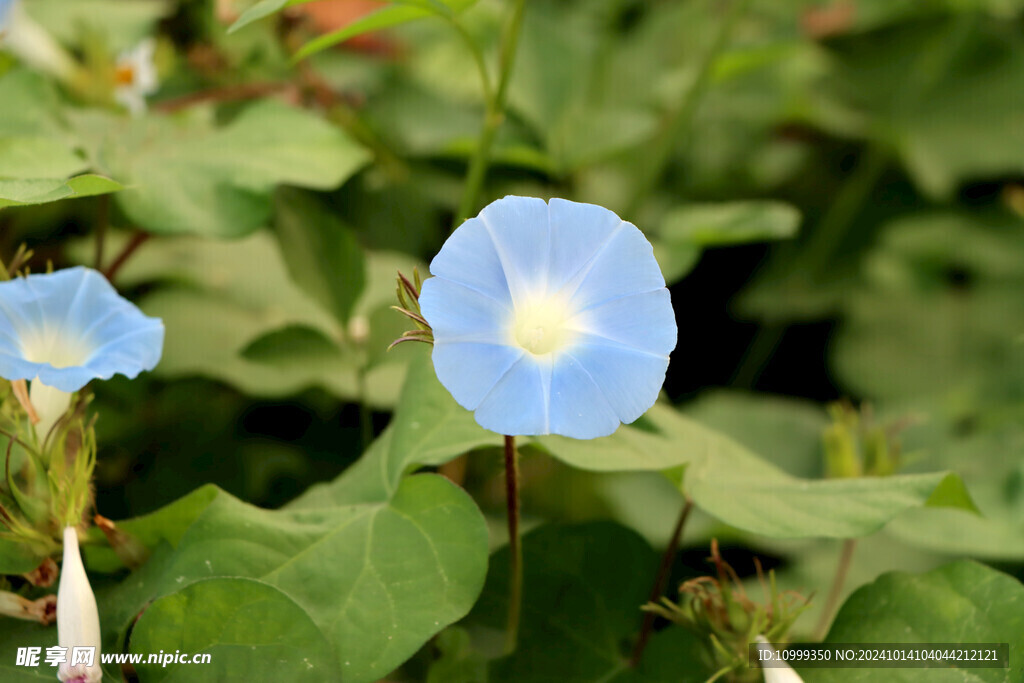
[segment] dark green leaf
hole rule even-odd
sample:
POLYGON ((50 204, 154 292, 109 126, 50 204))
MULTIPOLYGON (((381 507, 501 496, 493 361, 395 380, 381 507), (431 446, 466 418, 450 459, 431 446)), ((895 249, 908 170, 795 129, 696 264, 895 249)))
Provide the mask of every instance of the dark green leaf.
MULTIPOLYGON (((710 676, 698 659, 695 646, 682 629, 671 629, 655 637, 641 667, 632 671, 628 664, 630 650, 644 618, 640 606, 646 603, 658 560, 652 549, 634 533, 610 523, 595 523, 572 526, 547 526, 526 535, 523 540, 524 579, 522 617, 517 650, 511 655, 495 660, 490 666, 490 683, 519 681, 591 683, 608 682, 673 681, 677 683, 698 683, 710 676), (673 644, 669 649, 654 645, 662 637, 673 644)), ((494 555, 484 591, 469 620, 498 631, 504 628, 508 593, 508 551, 505 547, 494 555)))
POLYGON ((276 231, 282 254, 292 279, 312 297, 319 302, 343 325, 347 322, 365 284, 365 267, 362 249, 352 231, 313 198, 297 191, 282 191, 278 196, 276 231))
POLYGON ((315 328, 299 325, 292 325, 259 337, 242 350, 241 355, 247 360, 284 369, 316 366, 327 372, 335 372, 346 367, 341 347, 315 328))
POLYGON ((306 612, 284 592, 260 581, 240 578, 211 578, 198 580, 179 591, 158 599, 148 606, 133 628, 131 640, 132 651, 145 654, 163 652, 173 655, 177 651, 210 654, 210 662, 169 667, 161 663, 136 666, 143 682, 254 680, 285 680, 329 683, 338 680, 340 668, 328 642, 306 612))
MULTIPOLYGON (((899 572, 886 574, 852 594, 838 613, 825 643, 947 643, 1010 642, 1010 669, 959 668, 955 661, 946 661, 941 669, 886 669, 884 679, 893 683, 911 683, 940 681, 952 683, 1011 683, 1024 677, 1024 662, 1013 655, 1024 649, 1024 585, 1011 577, 972 561, 960 561, 923 574, 916 575, 899 572)), ((802 673, 807 683, 865 683, 879 680, 879 671, 871 669, 807 669, 802 673)))

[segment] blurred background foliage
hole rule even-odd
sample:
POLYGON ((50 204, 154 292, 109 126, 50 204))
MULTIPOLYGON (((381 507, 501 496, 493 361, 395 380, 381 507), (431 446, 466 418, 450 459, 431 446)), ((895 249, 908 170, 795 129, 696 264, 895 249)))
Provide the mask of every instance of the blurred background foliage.
MULTIPOLYGON (((827 404, 842 399, 861 408, 863 427, 883 429, 903 472, 957 471, 982 516, 952 508, 908 510, 860 543, 846 584, 847 592, 890 570, 925 571, 966 555, 1024 578, 1024 2, 1008 0, 529 0, 488 175, 474 209, 509 193, 599 203, 639 226, 651 239, 670 286, 680 331, 664 391, 684 415, 723 433, 795 477, 826 475, 827 404)), ((403 319, 392 311, 395 272, 425 267, 452 228, 486 109, 473 56, 447 21, 434 17, 367 32, 293 63, 290 56, 313 39, 361 21, 381 4, 367 0, 333 0, 297 5, 228 31, 255 3, 244 0, 29 0, 26 10, 96 74, 110 69, 117 52, 156 34, 160 87, 145 117, 130 119, 103 105, 110 93, 86 77, 62 87, 0 55, 0 203, 0 257, 9 258, 22 241, 35 251, 35 268, 95 262, 99 239, 105 266, 130 246, 116 285, 167 326, 166 350, 157 371, 135 383, 116 379, 95 387, 100 443, 96 509, 109 518, 150 513, 208 482, 259 506, 278 507, 348 468, 388 423, 415 348, 384 348, 403 331, 403 319)), ((531 522, 614 519, 662 549, 682 504, 677 486, 656 472, 607 473, 573 470, 538 447, 524 459, 524 507, 531 522)), ((675 579, 706 573, 707 543, 715 536, 741 575, 753 578, 752 555, 777 572, 781 587, 824 592, 832 579, 839 539, 774 539, 744 531, 698 509, 688 525, 675 579)), ((494 72, 506 2, 447 2, 494 72)), ((497 527, 502 512, 500 459, 482 452, 469 458, 464 484, 497 527)), ((458 634, 448 633, 442 661, 458 660, 458 634)), ((819 598, 800 621, 808 633, 821 606, 819 598)))

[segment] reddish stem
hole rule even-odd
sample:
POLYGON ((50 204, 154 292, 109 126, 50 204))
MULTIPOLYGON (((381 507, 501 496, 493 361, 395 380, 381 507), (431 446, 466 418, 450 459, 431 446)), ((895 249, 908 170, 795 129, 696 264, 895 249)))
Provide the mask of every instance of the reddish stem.
POLYGON ((136 231, 123 249, 106 269, 103 273, 108 280, 113 284, 115 277, 121 268, 125 263, 136 251, 141 246, 150 238, 150 234, 140 231, 136 231))
MULTIPOLYGON (((649 598, 649 602, 656 603, 663 596, 667 582, 671 572, 672 565, 678 550, 683 529, 687 519, 693 507, 693 501, 687 498, 684 506, 675 526, 668 546, 662 556, 660 564, 649 598)), ((634 667, 638 665, 652 633, 657 614, 651 612, 646 612, 640 634, 630 658, 630 666, 634 667)))

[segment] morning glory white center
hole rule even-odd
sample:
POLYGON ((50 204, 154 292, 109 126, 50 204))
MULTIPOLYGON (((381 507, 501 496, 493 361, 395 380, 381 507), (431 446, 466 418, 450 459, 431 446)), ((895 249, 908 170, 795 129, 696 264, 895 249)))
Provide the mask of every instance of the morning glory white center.
POLYGON ((25 360, 36 363, 46 363, 55 368, 64 368, 84 365, 89 359, 93 350, 85 348, 77 339, 73 339, 66 335, 54 333, 46 334, 35 334, 27 333, 22 343, 22 350, 25 360))
POLYGON ((538 300, 517 308, 512 326, 515 343, 532 354, 541 355, 551 353, 567 345, 573 336, 572 332, 566 324, 571 315, 565 303, 556 298, 538 300))

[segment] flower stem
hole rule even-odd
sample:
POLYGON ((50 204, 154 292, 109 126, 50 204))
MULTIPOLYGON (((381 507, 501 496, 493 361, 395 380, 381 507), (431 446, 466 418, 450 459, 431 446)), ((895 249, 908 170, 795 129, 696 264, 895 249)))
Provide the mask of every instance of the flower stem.
POLYGON ((521 611, 523 575, 522 551, 519 532, 520 505, 518 485, 519 473, 518 456, 514 436, 504 436, 504 450, 510 565, 510 582, 506 639, 506 652, 512 652, 516 649, 521 611))
MULTIPOLYGON (((689 515, 694 505, 693 501, 688 496, 677 521, 669 543, 662 557, 649 598, 649 602, 657 602, 663 595, 680 542, 683 530, 689 515)), ((638 665, 651 635, 656 617, 655 612, 646 612, 641 630, 630 659, 630 666, 634 667, 638 665)))
MULTIPOLYGON (((509 83, 523 21, 526 0, 515 0, 511 16, 503 39, 499 64, 500 73, 497 87, 487 100, 484 121, 476 149, 470 163, 462 197, 458 209, 453 227, 457 227, 470 216, 478 197, 489 164, 491 148, 498 130, 503 121, 509 83)), ((489 82, 484 80, 486 92, 491 90, 489 82)))
POLYGON ((479 74, 485 102, 489 102, 493 100, 494 96, 490 79, 483 55, 476 42, 468 32, 458 18, 454 16, 446 17, 470 53, 477 68, 479 74))
POLYGON ((853 554, 857 543, 857 539, 846 539, 843 544, 835 576, 826 601, 814 632, 814 639, 819 641, 824 640, 841 596, 847 575, 852 562, 853 554))
POLYGON ((113 283, 115 277, 121 268, 125 263, 135 252, 138 248, 150 238, 150 234, 140 231, 136 231, 127 244, 103 273, 108 280, 113 283))

